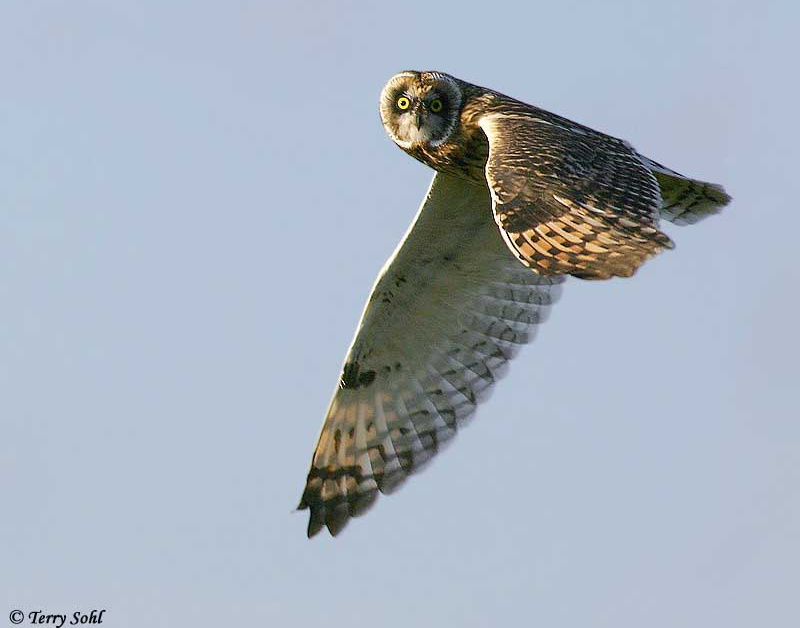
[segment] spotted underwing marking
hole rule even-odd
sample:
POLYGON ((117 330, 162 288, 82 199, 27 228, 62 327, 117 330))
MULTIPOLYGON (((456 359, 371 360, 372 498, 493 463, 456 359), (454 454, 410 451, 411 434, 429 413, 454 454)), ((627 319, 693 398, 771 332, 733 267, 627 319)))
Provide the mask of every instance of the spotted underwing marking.
POLYGON ((345 364, 340 380, 340 388, 354 390, 363 387, 367 387, 374 381, 376 374, 375 370, 360 371, 360 365, 356 362, 349 362, 345 364))

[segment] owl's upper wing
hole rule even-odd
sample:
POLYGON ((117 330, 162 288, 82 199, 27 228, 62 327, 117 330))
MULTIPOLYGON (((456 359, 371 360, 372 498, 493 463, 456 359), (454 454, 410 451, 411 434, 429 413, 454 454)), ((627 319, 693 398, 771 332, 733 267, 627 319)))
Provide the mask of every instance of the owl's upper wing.
POLYGON ((648 258, 673 245, 668 237, 656 228, 661 200, 657 181, 632 148, 622 141, 541 111, 541 115, 516 113, 509 115, 494 113, 485 116, 478 121, 489 141, 489 155, 486 165, 486 179, 492 195, 495 218, 507 245, 523 263, 545 275, 569 274, 588 279, 604 279, 614 276, 630 276, 648 258))
POLYGON ((453 435, 498 377, 518 346, 531 340, 537 324, 543 321, 549 305, 557 298, 563 277, 541 277, 518 263, 503 244, 491 217, 488 189, 438 172, 410 230, 381 272, 369 298, 318 440, 299 509, 310 508, 309 537, 326 525, 335 536, 352 516, 360 515, 374 502, 378 492, 388 493, 433 456, 453 435))

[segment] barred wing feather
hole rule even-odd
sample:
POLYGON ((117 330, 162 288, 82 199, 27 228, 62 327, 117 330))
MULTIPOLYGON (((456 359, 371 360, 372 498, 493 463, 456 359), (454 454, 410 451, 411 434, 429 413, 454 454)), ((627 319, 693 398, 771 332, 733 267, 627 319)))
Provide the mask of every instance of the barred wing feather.
POLYGON ((309 537, 326 527, 335 536, 352 517, 365 513, 380 492, 389 493, 432 458, 456 433, 492 387, 519 346, 529 341, 559 293, 563 276, 542 277, 521 265, 505 246, 492 217, 492 202, 487 188, 438 172, 418 213, 403 241, 383 268, 370 295, 319 436, 299 509, 310 509, 309 537))

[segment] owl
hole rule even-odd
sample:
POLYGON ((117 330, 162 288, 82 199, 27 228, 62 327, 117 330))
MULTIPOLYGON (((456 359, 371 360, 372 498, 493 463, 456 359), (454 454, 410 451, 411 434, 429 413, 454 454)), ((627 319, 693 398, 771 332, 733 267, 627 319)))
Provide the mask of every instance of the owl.
POLYGON ((658 227, 661 218, 679 225, 691 224, 719 211, 730 199, 721 186, 688 178, 636 152, 630 144, 502 94, 438 72, 404 71, 392 77, 381 92, 379 110, 384 129, 397 146, 437 172, 405 237, 380 272, 365 307, 319 436, 299 509, 310 509, 309 538, 325 527, 335 536, 351 518, 365 513, 380 493, 389 494, 448 444, 500 377, 519 348, 531 340, 557 298, 567 275, 590 281, 631 276, 645 261, 674 244, 658 227))

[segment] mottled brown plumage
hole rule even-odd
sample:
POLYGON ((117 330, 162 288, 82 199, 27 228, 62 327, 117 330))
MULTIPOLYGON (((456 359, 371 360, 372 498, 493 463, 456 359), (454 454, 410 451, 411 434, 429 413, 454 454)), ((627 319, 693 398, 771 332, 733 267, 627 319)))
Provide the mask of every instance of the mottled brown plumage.
POLYGON ((671 239, 657 229, 661 200, 659 181, 643 159, 627 143, 486 88, 481 88, 437 72, 407 73, 389 95, 413 89, 414 94, 435 93, 444 89, 457 89, 460 94, 459 109, 441 112, 459 120, 442 143, 416 142, 401 147, 412 156, 439 171, 459 175, 491 189, 496 219, 507 245, 524 264, 545 275, 570 274, 590 280, 632 275, 641 264, 662 250, 673 247, 671 239))

